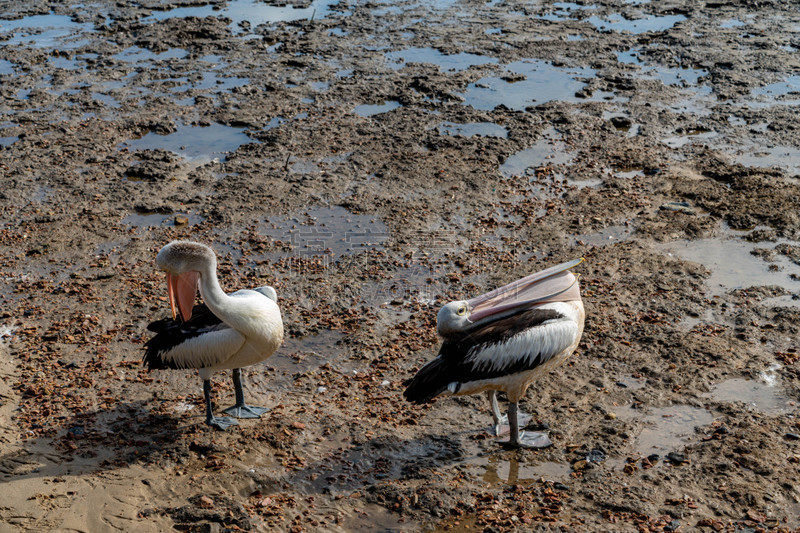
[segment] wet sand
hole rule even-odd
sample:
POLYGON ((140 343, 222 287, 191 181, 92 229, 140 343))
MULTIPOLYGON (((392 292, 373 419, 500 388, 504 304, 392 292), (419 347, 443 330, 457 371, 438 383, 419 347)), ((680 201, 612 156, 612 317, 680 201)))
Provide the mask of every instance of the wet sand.
MULTIPOLYGON (((800 378, 797 365, 800 312, 800 132, 797 127, 800 14, 782 3, 691 2, 366 2, 144 1, 134 5, 101 1, 72 8, 56 3, 8 1, 0 22, 0 303, 0 531, 514 531, 800 530, 800 378), (483 396, 443 400, 421 408, 402 401, 403 382, 437 353, 435 314, 446 301, 475 295, 537 270, 581 256, 587 259, 579 268, 587 317, 583 340, 570 362, 534 385, 521 406, 555 443, 542 451, 504 451, 487 432, 491 419, 483 396), (271 284, 279 294, 288 339, 274 357, 244 372, 248 398, 272 411, 224 433, 204 426, 201 383, 191 371, 143 371, 140 361, 148 323, 169 313, 163 276, 154 267, 155 252, 175 237, 210 243, 220 257, 220 280, 226 291, 271 284)), ((217 410, 234 402, 228 373, 214 378, 217 410)))

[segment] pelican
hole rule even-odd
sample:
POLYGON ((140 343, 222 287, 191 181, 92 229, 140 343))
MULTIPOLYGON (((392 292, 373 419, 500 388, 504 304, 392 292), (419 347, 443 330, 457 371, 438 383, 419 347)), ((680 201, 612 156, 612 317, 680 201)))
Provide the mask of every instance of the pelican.
POLYGON ((442 307, 437 316, 437 332, 443 340, 438 356, 422 367, 408 385, 403 394, 409 401, 420 404, 429 402, 440 395, 460 396, 487 391, 498 434, 501 418, 496 396, 497 391, 506 392, 509 403, 507 414, 510 434, 506 443, 512 447, 537 448, 552 444, 546 434, 519 432, 518 403, 534 380, 564 362, 577 347, 583 331, 585 314, 576 277, 570 270, 583 262, 582 258, 549 268, 469 300, 450 302, 442 307))
POLYGON ((283 340, 283 324, 275 290, 268 286, 226 294, 219 285, 216 272, 217 262, 215 253, 207 246, 193 241, 173 241, 162 248, 156 258, 158 268, 166 272, 172 317, 153 322, 147 327, 157 334, 145 344, 146 352, 142 363, 150 369, 178 369, 197 368, 202 379, 206 408, 206 424, 224 430, 239 423, 231 417, 214 417, 211 403, 211 376, 216 370, 232 369, 236 404, 223 412, 237 418, 259 418, 267 408, 250 406, 245 403, 240 368, 263 361, 275 352, 283 340), (194 305, 198 288, 204 304, 194 305))

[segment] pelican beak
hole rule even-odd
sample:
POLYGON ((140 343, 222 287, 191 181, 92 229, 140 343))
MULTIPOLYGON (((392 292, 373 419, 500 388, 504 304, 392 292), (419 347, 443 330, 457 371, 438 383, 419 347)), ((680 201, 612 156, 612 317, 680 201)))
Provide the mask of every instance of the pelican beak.
POLYGON ((168 291, 173 320, 176 320, 178 313, 183 321, 188 321, 191 317, 195 299, 198 289, 199 273, 194 271, 189 271, 179 274, 167 273, 168 291))
POLYGON ((469 320, 474 323, 496 315, 506 316, 524 308, 545 303, 560 301, 573 301, 580 300, 580 293, 576 276, 568 270, 580 264, 585 259, 582 258, 558 265, 528 276, 482 295, 467 301, 470 311, 469 320))

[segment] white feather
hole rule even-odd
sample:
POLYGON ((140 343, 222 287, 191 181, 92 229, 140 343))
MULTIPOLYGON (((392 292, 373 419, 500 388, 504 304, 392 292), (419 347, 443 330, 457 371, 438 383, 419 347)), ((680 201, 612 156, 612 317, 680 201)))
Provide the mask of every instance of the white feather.
POLYGON ((568 304, 558 302, 546 305, 541 308, 556 310, 565 317, 546 321, 539 325, 528 329, 504 341, 488 345, 481 345, 471 348, 464 362, 472 362, 475 372, 488 371, 502 371, 515 365, 520 361, 524 361, 531 368, 548 360, 569 347, 581 333, 574 307, 568 304))

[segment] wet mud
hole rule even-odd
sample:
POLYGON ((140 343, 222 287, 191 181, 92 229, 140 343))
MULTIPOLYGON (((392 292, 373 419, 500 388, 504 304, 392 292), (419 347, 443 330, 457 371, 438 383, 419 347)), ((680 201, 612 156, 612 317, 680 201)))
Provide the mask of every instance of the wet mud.
MULTIPOLYGON (((515 531, 795 531, 800 529, 800 345, 800 132, 795 123, 800 94, 800 18, 795 5, 778 2, 542 2, 447 0, 261 2, 257 0, 94 2, 69 7, 61 2, 8 0, 0 19, 0 413, 0 531, 515 531), (522 404, 555 445, 536 451, 504 451, 488 432, 491 419, 484 396, 442 400, 421 408, 402 401, 403 382, 436 354, 435 313, 447 301, 480 293, 542 268, 581 256, 587 259, 579 268, 587 319, 582 342, 570 362, 533 385, 522 404), (273 285, 279 296, 288 338, 274 357, 244 371, 248 397, 271 412, 223 433, 205 427, 200 381, 190 372, 144 371, 140 364, 147 323, 169 313, 164 280, 153 264, 156 250, 175 237, 200 240, 217 250, 224 290, 273 285)), ((234 402, 230 376, 219 372, 214 379, 217 410, 234 402)))

